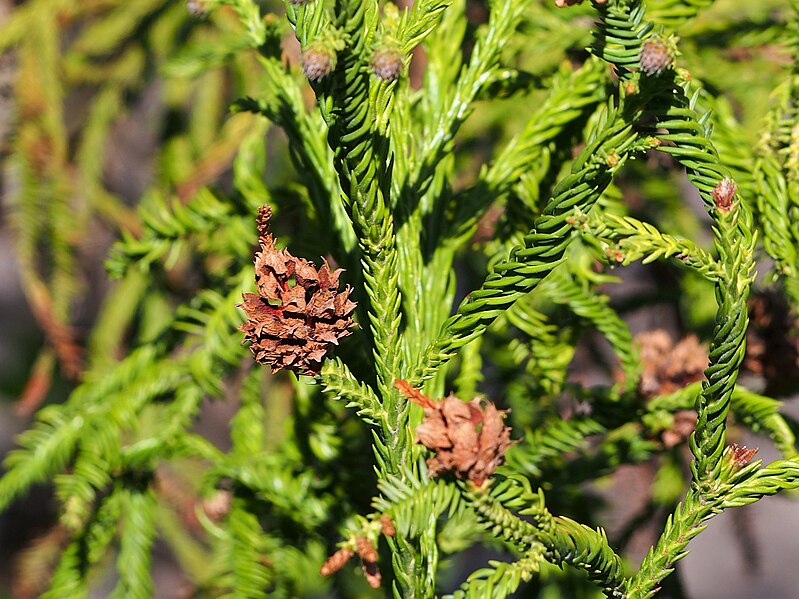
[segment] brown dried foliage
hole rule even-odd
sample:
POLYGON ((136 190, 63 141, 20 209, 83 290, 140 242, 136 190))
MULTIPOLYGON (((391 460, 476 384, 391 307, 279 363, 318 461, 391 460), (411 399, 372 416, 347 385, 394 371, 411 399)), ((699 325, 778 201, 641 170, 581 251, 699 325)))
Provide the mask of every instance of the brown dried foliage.
POLYGON ((42 282, 38 280, 29 284, 28 294, 32 311, 55 353, 64 375, 71 380, 78 380, 82 374, 83 366, 83 350, 76 339, 77 335, 72 327, 58 319, 55 313, 54 303, 49 291, 42 282))
POLYGON ((435 476, 447 471, 453 471, 458 478, 472 481, 479 486, 487 479, 502 462, 505 453, 512 443, 510 439, 510 428, 504 426, 505 411, 498 410, 493 403, 476 398, 467 403, 452 395, 436 402, 425 396, 404 381, 396 381, 395 386, 409 398, 423 408, 425 415, 423 422, 416 429, 417 441, 436 453, 427 462, 430 475, 435 476))
POLYGON ((26 417, 34 413, 44 401, 50 389, 52 381, 52 374, 55 357, 52 351, 45 349, 39 355, 36 360, 23 390, 14 405, 14 409, 17 414, 26 417))
POLYGON ((356 306, 349 298, 352 289, 348 286, 339 292, 339 277, 342 269, 331 271, 326 261, 318 271, 308 260, 294 257, 286 250, 276 250, 274 239, 269 232, 270 207, 264 205, 258 213, 258 226, 261 251, 256 254, 255 272, 258 294, 243 294, 244 301, 239 305, 247 314, 247 321, 241 328, 257 362, 271 366, 273 372, 282 369, 291 370, 298 374, 317 374, 323 360, 340 339, 350 334, 353 323, 351 316, 356 306))
POLYGON ((63 526, 55 525, 42 535, 34 540, 21 552, 15 557, 13 565, 12 596, 18 599, 33 599, 41 596, 47 588, 49 582, 63 552, 70 539, 69 531, 63 526))

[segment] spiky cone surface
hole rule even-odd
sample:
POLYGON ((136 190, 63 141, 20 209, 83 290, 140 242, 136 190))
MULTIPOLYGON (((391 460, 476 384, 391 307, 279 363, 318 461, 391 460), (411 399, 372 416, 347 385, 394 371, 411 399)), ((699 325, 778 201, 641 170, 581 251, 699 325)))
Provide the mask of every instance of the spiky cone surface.
POLYGON ((645 41, 642 47, 640 61, 640 67, 642 72, 648 76, 656 76, 671 68, 674 61, 674 49, 667 41, 659 37, 652 37, 645 41))
POLYGON ((480 486, 504 460, 504 454, 513 443, 510 439, 511 428, 503 426, 507 411, 498 410, 493 403, 476 398, 467 403, 452 395, 435 402, 420 393, 404 381, 397 381, 396 386, 410 399, 423 407, 425 419, 416 429, 417 442, 434 451, 435 455, 426 461, 430 475, 435 476, 451 470, 458 478, 471 481, 480 486))
POLYGON ((336 56, 335 51, 323 44, 312 43, 303 52, 301 56, 301 61, 303 72, 306 77, 309 81, 318 81, 326 76, 335 69, 336 63, 336 56))
POLYGON ((402 52, 397 48, 393 46, 388 46, 384 47, 378 47, 375 51, 370 62, 371 69, 377 77, 385 81, 393 81, 398 79, 404 67, 404 58, 402 52))
POLYGON ((351 316, 357 304, 348 298, 352 289, 348 286, 339 291, 339 277, 342 269, 331 271, 326 261, 318 271, 308 260, 294 257, 286 250, 276 250, 273 236, 268 231, 271 209, 265 205, 259 210, 258 223, 261 251, 256 254, 255 273, 258 294, 247 293, 243 295, 244 301, 239 305, 247 315, 247 322, 240 327, 258 363, 271 366, 273 372, 284 368, 299 374, 317 374, 323 360, 340 339, 350 334, 354 324, 351 316))

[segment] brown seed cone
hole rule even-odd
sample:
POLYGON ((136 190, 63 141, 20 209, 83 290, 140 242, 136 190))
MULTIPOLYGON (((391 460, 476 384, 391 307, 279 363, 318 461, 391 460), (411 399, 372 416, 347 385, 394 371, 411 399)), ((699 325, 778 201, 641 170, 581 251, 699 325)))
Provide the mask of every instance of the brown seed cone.
POLYGON ((363 562, 363 569, 365 576, 367 582, 371 588, 376 589, 380 588, 382 580, 382 575, 376 562, 363 562))
POLYGON ((388 537, 392 537, 396 535, 396 530, 390 517, 386 514, 382 514, 379 520, 381 524, 381 530, 382 534, 388 537))
POLYGON ((747 333, 746 353, 743 364, 744 370, 764 378, 766 382, 765 394, 775 396, 792 392, 799 383, 799 320, 782 295, 773 291, 757 291, 749 300, 750 326, 747 333))
POLYGON ((323 576, 328 576, 342 569, 354 554, 354 551, 348 547, 344 547, 335 552, 322 566, 319 573, 323 576))
POLYGON ((378 554, 376 549, 370 540, 364 537, 359 537, 355 539, 356 550, 362 560, 364 573, 368 584, 375 589, 380 587, 382 578, 378 565, 378 554))
POLYGON ((654 76, 659 75, 671 67, 674 61, 673 50, 666 41, 658 37, 652 37, 644 42, 641 53, 640 62, 641 71, 648 76, 654 76))
POLYGON ((350 334, 353 323, 351 316, 356 306, 349 298, 352 289, 348 286, 342 291, 338 291, 341 269, 331 271, 326 261, 318 271, 308 260, 294 257, 286 250, 276 250, 273 237, 267 232, 271 210, 265 205, 259 211, 258 228, 260 235, 261 251, 256 254, 255 272, 258 294, 243 294, 244 302, 238 305, 246 312, 248 320, 241 328, 257 362, 271 366, 273 372, 282 369, 292 370, 298 374, 318 374, 323 360, 338 340, 350 334))
POLYGON ((390 47, 378 48, 374 53, 370 62, 371 67, 376 76, 385 81, 394 81, 398 79, 404 67, 404 57, 402 53, 398 48, 390 47))
POLYGON ((308 80, 313 81, 317 81, 325 77, 336 68, 336 55, 331 49, 319 44, 313 44, 304 50, 301 57, 301 61, 303 72, 308 80))
POLYGON ((708 363, 707 352, 696 337, 692 335, 685 338, 675 345, 667 332, 659 329, 635 336, 640 347, 640 356, 644 367, 638 389, 646 398, 675 391, 691 383, 702 379, 708 363))
POLYGON ((458 478, 469 480, 480 486, 503 461, 505 452, 512 444, 509 427, 504 426, 505 411, 498 410, 492 403, 476 398, 467 403, 451 395, 436 403, 414 390, 411 394, 405 390, 409 387, 404 381, 396 381, 395 386, 424 408, 425 418, 416 430, 417 441, 436 453, 427 462, 430 475, 436 476, 446 471, 453 471, 458 478))
POLYGON ((202 505, 203 510, 208 517, 213 521, 220 521, 229 513, 232 505, 233 495, 231 491, 220 489, 212 496, 203 500, 202 505))
POLYGON ((686 441, 695 430, 697 414, 694 410, 680 410, 674 413, 672 427, 666 430, 661 433, 661 439, 664 447, 670 449, 686 441))
POLYGON ((356 550, 358 554, 363 561, 376 562, 378 559, 378 553, 372 542, 368 538, 362 537, 357 537, 355 540, 356 550))

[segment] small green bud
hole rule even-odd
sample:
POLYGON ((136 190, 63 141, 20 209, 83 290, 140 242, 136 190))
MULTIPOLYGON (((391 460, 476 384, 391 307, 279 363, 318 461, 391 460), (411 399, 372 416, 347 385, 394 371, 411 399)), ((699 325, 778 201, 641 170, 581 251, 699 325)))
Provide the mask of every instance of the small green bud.
POLYGON ((404 67, 404 57, 399 48, 393 45, 378 47, 373 54, 370 64, 372 70, 376 76, 385 81, 394 81, 398 79, 404 67))
POLYGON ((317 81, 326 76, 335 69, 337 60, 335 51, 326 44, 318 42, 312 42, 303 52, 301 58, 302 69, 307 79, 311 81, 317 81))

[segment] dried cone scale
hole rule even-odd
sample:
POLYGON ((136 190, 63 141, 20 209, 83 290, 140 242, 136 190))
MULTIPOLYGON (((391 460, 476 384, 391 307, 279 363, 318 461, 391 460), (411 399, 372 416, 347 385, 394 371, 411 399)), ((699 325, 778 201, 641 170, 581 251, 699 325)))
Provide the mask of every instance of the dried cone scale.
POLYGON ((467 403, 452 395, 435 402, 401 380, 394 384, 409 399, 423 408, 425 416, 424 421, 416 428, 417 441, 436 454, 426 461, 430 475, 435 476, 450 470, 459 478, 471 481, 480 487, 503 461, 505 452, 513 443, 510 439, 511 428, 504 426, 505 411, 498 410, 493 403, 476 398, 467 403))
POLYGON ((244 301, 239 305, 247 315, 247 321, 241 328, 253 354, 259 363, 271 366, 273 372, 282 369, 292 370, 299 375, 318 374, 323 360, 340 339, 350 334, 353 323, 351 316, 356 306, 349 298, 352 289, 348 286, 339 291, 339 277, 342 269, 331 271, 326 261, 318 270, 307 260, 295 257, 286 250, 276 250, 273 236, 268 232, 271 209, 265 205, 258 212, 258 226, 261 251, 256 254, 255 277, 258 289, 258 294, 247 293, 243 295, 244 301))

